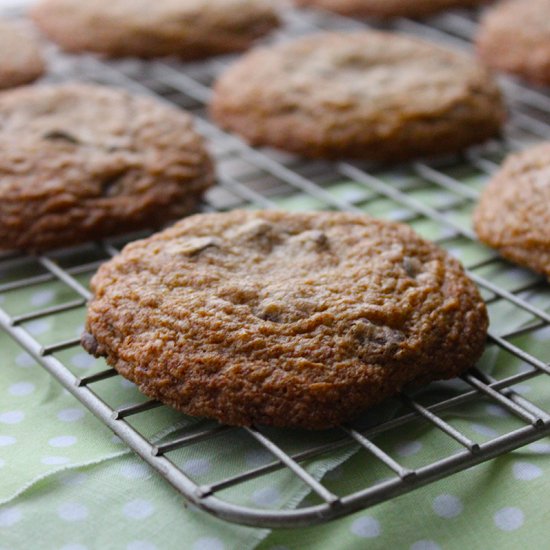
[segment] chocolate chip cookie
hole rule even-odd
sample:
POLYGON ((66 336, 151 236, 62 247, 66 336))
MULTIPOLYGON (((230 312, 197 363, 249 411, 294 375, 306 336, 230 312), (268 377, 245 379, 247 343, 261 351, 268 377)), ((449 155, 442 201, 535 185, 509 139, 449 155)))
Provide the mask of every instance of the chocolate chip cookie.
POLYGON ((482 20, 477 40, 477 49, 482 60, 490 67, 519 75, 531 82, 550 86, 550 0, 509 0, 498 4, 488 12, 482 20))
POLYGON ((448 9, 466 7, 474 7, 487 2, 489 0, 294 0, 298 5, 305 6, 315 7, 339 13, 347 16, 388 18, 401 16, 406 17, 420 17, 428 15, 448 9))
POLYGON ((134 97, 121 90, 85 85, 61 85, 20 88, 0 94, 0 170, 2 177, 0 188, 0 249, 21 249, 39 250, 76 243, 139 228, 159 226, 168 220, 180 217, 195 208, 203 191, 212 184, 213 176, 212 164, 201 137, 195 132, 190 115, 145 97, 134 97))
POLYGON ((474 365, 483 350, 488 320, 485 307, 474 284, 466 277, 459 263, 440 249, 419 237, 409 227, 364 216, 337 212, 289 213, 278 211, 235 211, 193 216, 158 234, 126 246, 120 255, 102 266, 91 282, 94 298, 90 301, 82 345, 94 356, 103 356, 121 374, 137 384, 142 392, 186 413, 213 418, 231 425, 261 424, 312 429, 325 429, 356 417, 367 408, 400 391, 407 384, 453 377, 474 365))
POLYGON ((469 57, 414 38, 390 33, 366 31, 350 33, 322 33, 275 46, 260 48, 244 56, 225 73, 215 85, 211 114, 220 125, 242 136, 253 145, 268 145, 309 157, 328 158, 354 157, 379 161, 398 161, 420 156, 456 152, 472 144, 481 142, 498 133, 506 117, 500 93, 488 72, 469 57))
POLYGON ((488 245, 496 249, 505 257, 521 265, 529 267, 550 277, 550 143, 544 143, 520 153, 511 155, 505 162, 500 171, 496 174, 483 193, 474 215, 474 225, 479 238, 488 245))
POLYGON ((6 20, 0 20, 0 89, 10 88, 32 82, 42 76, 45 70, 45 62, 40 52, 39 47, 35 40, 14 23, 6 20))
POLYGON ((91 51, 111 57, 134 56, 146 58, 166 56, 175 56, 187 60, 243 50, 249 47, 254 41, 270 32, 279 25, 279 18, 269 0, 131 0, 95 0, 91 1, 73 0, 41 0, 31 12, 33 19, 45 34, 70 52, 91 51))

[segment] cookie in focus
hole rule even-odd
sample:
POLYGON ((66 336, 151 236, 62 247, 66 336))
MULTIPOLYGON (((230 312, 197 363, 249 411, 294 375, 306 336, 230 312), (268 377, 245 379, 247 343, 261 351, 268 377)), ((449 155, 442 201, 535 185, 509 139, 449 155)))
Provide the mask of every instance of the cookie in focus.
POLYGON ((474 284, 467 278, 459 262, 412 231, 409 227, 360 215, 332 212, 300 213, 235 211, 191 216, 155 236, 127 245, 120 255, 102 266, 92 281, 93 298, 90 302, 82 344, 92 355, 101 356, 123 376, 136 383, 143 393, 189 415, 204 416, 232 425, 260 424, 313 429, 325 429, 355 418, 370 407, 399 392, 405 385, 453 377, 472 367, 483 351, 488 322, 486 308, 474 284))

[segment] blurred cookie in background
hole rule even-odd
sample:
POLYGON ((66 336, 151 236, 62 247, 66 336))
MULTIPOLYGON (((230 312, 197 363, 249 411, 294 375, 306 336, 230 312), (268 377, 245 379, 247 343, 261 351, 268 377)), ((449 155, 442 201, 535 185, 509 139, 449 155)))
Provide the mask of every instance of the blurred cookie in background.
POLYGON ((543 274, 550 278, 550 142, 546 142, 519 153, 512 154, 493 178, 483 193, 474 215, 474 225, 480 240, 499 251, 505 258, 543 274))
POLYGON ((421 156, 454 153, 498 134, 505 118, 505 111, 499 89, 486 69, 469 56, 417 39, 393 33, 364 31, 349 33, 321 33, 281 44, 256 49, 239 59, 215 84, 211 110, 214 120, 223 127, 240 135, 254 146, 270 146, 312 158, 356 158, 385 162, 402 161, 421 156))
POLYGON ((477 40, 477 49, 480 57, 487 65, 493 68, 518 75, 533 83, 545 85, 550 85, 550 0, 506 0, 487 12, 481 23, 477 40))
POLYGON ((199 202, 203 191, 213 183, 213 167, 202 138, 194 129, 192 116, 147 97, 133 96, 124 91, 95 85, 70 84, 24 87, 0 93, 0 171, 2 178, 0 189, 0 250, 22 249, 36 251, 79 243, 133 230, 159 227, 194 210, 199 202))
POLYGON ((29 83, 39 78, 45 72, 45 63, 41 53, 37 42, 17 24, 7 20, 0 19, 0 89, 5 89, 29 83))
POLYGON ((404 17, 420 17, 425 16, 448 9, 466 7, 474 7, 485 3, 489 0, 295 0, 295 3, 300 6, 315 7, 339 13, 343 15, 362 17, 375 17, 386 18, 403 16, 404 17))
POLYGON ((257 40, 279 26, 280 20, 270 0, 95 0, 91 1, 73 0, 40 0, 30 12, 35 22, 46 35, 67 51, 75 52, 90 51, 113 57, 135 56, 145 58, 176 56, 185 60, 197 59, 220 54, 245 50, 257 40))

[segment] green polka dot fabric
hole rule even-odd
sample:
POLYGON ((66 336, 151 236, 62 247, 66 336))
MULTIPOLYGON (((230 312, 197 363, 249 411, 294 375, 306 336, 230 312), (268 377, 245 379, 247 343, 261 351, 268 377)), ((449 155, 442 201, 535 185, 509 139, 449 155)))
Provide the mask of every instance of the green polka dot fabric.
MULTIPOLYGON (((101 549, 160 550, 175 548, 198 550, 298 550, 311 548, 329 550, 349 548, 430 550, 451 549, 544 549, 548 547, 548 497, 550 486, 550 439, 545 438, 516 451, 394 499, 330 523, 309 528, 269 530, 243 527, 218 520, 187 503, 177 492, 70 395, 5 333, 0 336, 0 550, 86 550, 101 549)), ((198 484, 208 484, 271 461, 273 457, 243 433, 233 432, 174 452, 170 458, 198 484)), ((375 197, 361 185, 341 181, 325 188, 332 195, 364 207, 365 211, 389 219, 405 219, 423 236, 446 239, 443 246, 465 263, 480 262, 495 253, 462 237, 452 237, 445 225, 414 216, 400 204, 375 197)), ((392 472, 358 446, 351 446, 302 463, 308 472, 339 496, 390 478, 392 472)), ((375 437, 374 442, 406 467, 417 468, 461 450, 460 444, 420 419, 375 437)), ((250 507, 284 509, 317 504, 319 500, 290 471, 280 470, 221 492, 220 497, 250 507)), ((454 407, 441 413, 443 419, 480 444, 523 425, 508 410, 482 397, 471 404, 454 407)), ((550 328, 536 325, 533 315, 484 291, 489 304, 493 334, 503 335, 522 327, 534 327, 510 339, 513 344, 545 361, 550 361, 550 328)), ((74 292, 54 280, 28 288, 0 293, 0 306, 12 316, 76 299, 74 292)), ((189 418, 163 407, 132 418, 131 423, 155 442, 201 427, 205 420, 189 418)), ((82 331, 83 307, 23 323, 25 330, 44 345, 76 337, 82 331)), ((510 292, 538 279, 532 273, 497 260, 475 271, 510 292)), ((484 372, 497 378, 528 372, 532 367, 494 346, 489 346, 479 365, 484 372)), ((144 401, 132 384, 118 377, 102 382, 102 396, 113 408, 144 401)), ((87 376, 106 366, 75 347, 54 354, 77 376, 87 376)), ((334 437, 331 432, 290 434, 277 430, 271 434, 283 448, 295 452, 334 437)), ((550 410, 549 381, 539 375, 513 387, 543 410, 550 410)), ((426 404, 463 391, 465 384, 458 379, 431 385, 416 395, 426 404)), ((279 206, 293 210, 326 208, 302 193, 273 198, 279 206)), ((447 192, 421 184, 409 190, 424 202, 439 206, 453 201, 447 192)), ((550 292, 545 287, 522 293, 522 298, 550 312, 550 292)), ((369 423, 392 417, 401 406, 389 402, 369 416, 369 423)), ((406 190, 411 180, 395 176, 391 183, 406 190)), ((455 218, 468 226, 467 211, 455 218)), ((85 285, 89 276, 76 276, 85 285)), ((17 277, 28 273, 22 267, 17 277)))

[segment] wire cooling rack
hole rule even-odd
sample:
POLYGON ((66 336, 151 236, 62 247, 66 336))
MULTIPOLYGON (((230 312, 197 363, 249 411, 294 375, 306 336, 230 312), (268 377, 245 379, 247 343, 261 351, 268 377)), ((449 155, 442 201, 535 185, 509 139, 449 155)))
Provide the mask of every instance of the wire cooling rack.
MULTIPOLYGON (((501 80, 512 110, 505 136, 460 156, 415 163, 387 171, 359 162, 326 163, 302 160, 269 150, 251 148, 214 126, 205 115, 212 82, 231 60, 231 56, 200 63, 182 65, 172 61, 141 62, 133 59, 107 63, 90 56, 68 57, 50 45, 51 81, 81 80, 109 84, 151 95, 194 112, 199 129, 210 141, 219 165, 219 184, 208 195, 203 208, 208 211, 245 207, 282 207, 291 203, 313 208, 372 213, 408 222, 421 231, 425 224, 441 229, 436 242, 451 250, 458 244, 474 247, 478 254, 465 267, 482 292, 490 309, 506 303, 513 315, 523 316, 526 320, 510 331, 489 334, 488 349, 498 349, 502 357, 514 358, 527 367, 514 374, 496 378, 475 368, 462 377, 461 388, 450 397, 444 392, 428 403, 410 393, 399 395, 400 413, 365 429, 360 423, 339 428, 326 440, 292 452, 262 427, 232 428, 211 422, 156 442, 136 428, 131 419, 163 406, 154 400, 120 407, 111 406, 102 398, 101 384, 119 376, 109 367, 85 377, 77 377, 63 359, 63 351, 79 347, 79 337, 63 338, 43 345, 28 331, 27 324, 43 318, 62 318, 66 313, 80 311, 84 317, 86 300, 91 297, 86 282, 100 264, 116 254, 133 235, 36 256, 11 253, 0 255, 0 296, 55 281, 74 296, 62 304, 14 314, 0 308, 0 326, 33 358, 194 505, 228 521, 263 527, 296 527, 325 522, 394 497, 527 444, 550 433, 550 414, 518 392, 520 382, 550 374, 549 363, 522 348, 517 339, 550 326, 550 316, 536 300, 547 288, 547 282, 531 274, 519 284, 504 284, 486 275, 494 265, 517 270, 478 243, 466 220, 484 182, 508 152, 550 137, 550 95, 508 78, 501 80), (204 441, 237 432, 244 433, 270 454, 266 464, 246 467, 238 473, 206 485, 194 482, 171 458, 173 451, 190 449, 204 441), (304 463, 354 445, 387 467, 393 476, 367 485, 358 484, 348 495, 336 495, 308 472, 304 463), (291 470, 318 500, 292 510, 248 508, 223 498, 223 491, 283 469, 291 470), (381 444, 385 434, 418 421, 455 443, 456 451, 416 468, 404 465, 381 444), (515 428, 484 441, 475 440, 445 419, 445 412, 457 407, 465 412, 481 399, 504 408, 519 422, 515 428), (423 190, 438 190, 445 200, 435 203, 422 200, 423 190), (354 182, 353 192, 345 194, 346 182, 354 182)), ((477 24, 473 12, 453 12, 422 22, 398 19, 388 27, 467 49, 477 24)), ((280 40, 321 29, 351 29, 366 24, 322 13, 308 11, 288 14, 285 30, 275 39, 280 40)))

